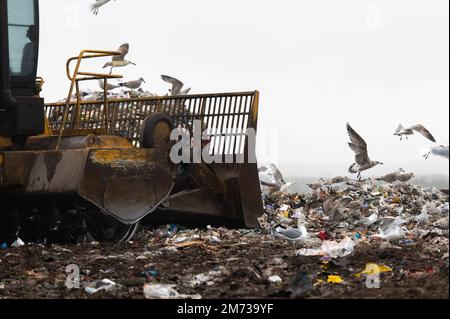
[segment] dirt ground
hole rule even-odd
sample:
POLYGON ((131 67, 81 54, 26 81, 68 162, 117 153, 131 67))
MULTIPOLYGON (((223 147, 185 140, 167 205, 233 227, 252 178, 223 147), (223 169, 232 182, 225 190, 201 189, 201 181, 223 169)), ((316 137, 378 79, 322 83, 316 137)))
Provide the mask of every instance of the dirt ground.
POLYGON ((116 245, 90 243, 74 246, 45 246, 34 245, 0 250, 0 298, 144 298, 143 287, 145 283, 173 284, 180 294, 199 294, 203 299, 220 298, 449 298, 449 272, 448 249, 425 249, 425 243, 418 242, 396 248, 384 248, 378 243, 360 244, 352 255, 334 261, 325 265, 321 258, 296 256, 295 252, 299 247, 271 235, 250 231, 216 230, 221 236, 219 241, 206 240, 201 234, 207 230, 200 230, 198 240, 178 244, 168 243, 168 239, 159 236, 157 232, 142 228, 133 242, 116 245), (392 271, 381 274, 380 289, 367 289, 365 276, 357 278, 355 274, 364 270, 367 263, 375 263, 390 267, 392 271), (80 269, 81 289, 66 289, 66 267, 70 264, 76 264, 80 269), (101 279, 110 279, 118 284, 114 289, 90 295, 83 288, 101 279), (201 273, 212 274, 207 282, 193 283, 193 278, 201 273), (328 275, 339 275, 343 283, 327 283, 328 275), (276 275, 282 279, 279 283, 271 282, 268 278, 276 275), (304 276, 312 279, 305 284, 304 276))

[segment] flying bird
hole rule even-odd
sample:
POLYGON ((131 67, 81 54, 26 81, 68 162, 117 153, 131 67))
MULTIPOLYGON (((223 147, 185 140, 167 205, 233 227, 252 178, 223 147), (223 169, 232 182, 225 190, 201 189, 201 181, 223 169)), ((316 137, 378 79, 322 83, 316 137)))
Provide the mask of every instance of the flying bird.
POLYGON ((398 217, 397 218, 391 217, 385 217, 378 220, 377 223, 379 225, 379 229, 380 233, 372 236, 374 238, 381 239, 392 242, 400 240, 406 238, 406 229, 400 226, 407 222, 398 217))
POLYGON ((120 52, 120 55, 113 56, 111 62, 106 63, 103 68, 111 67, 111 69, 110 73, 111 75, 113 69, 119 67, 124 67, 128 65, 136 65, 136 64, 130 61, 124 59, 129 52, 129 45, 130 44, 126 43, 120 46, 117 51, 120 52))
POLYGON ((428 139, 433 142, 436 143, 436 141, 432 134, 424 126, 420 124, 407 128, 403 127, 403 126, 401 123, 394 134, 395 135, 400 137, 400 140, 402 140, 404 136, 408 139, 408 136, 414 135, 414 131, 415 131, 421 134, 428 139))
POLYGON ((434 155, 442 157, 449 159, 449 145, 441 145, 439 146, 435 146, 422 150, 423 156, 426 160, 427 159, 432 155, 434 155))
POLYGON ((184 83, 177 79, 173 77, 165 75, 161 75, 162 80, 172 85, 172 88, 170 89, 169 90, 171 96, 183 95, 187 95, 191 90, 191 88, 185 89, 187 90, 182 90, 184 86, 184 83))
MULTIPOLYGON (((119 85, 115 85, 113 84, 107 83, 106 88, 108 91, 111 90, 121 87, 119 85)), ((99 79, 99 82, 98 82, 101 89, 104 90, 105 88, 104 80, 103 79, 99 79)))
POLYGON ((371 161, 368 155, 367 145, 363 138, 347 123, 347 129, 351 142, 348 144, 355 154, 356 163, 355 163, 349 168, 349 172, 353 174, 358 174, 358 179, 361 180, 361 172, 365 171, 374 167, 378 165, 383 165, 383 163, 376 161, 371 161))
POLYGON ((131 81, 130 81, 118 84, 122 87, 126 87, 133 90, 138 89, 140 88, 143 83, 146 83, 144 79, 142 77, 137 80, 131 81))
POLYGON ((111 1, 112 0, 96 0, 95 3, 91 4, 90 8, 94 15, 97 15, 99 11, 100 7, 101 7, 111 1))
POLYGON ((262 184, 266 186, 271 187, 277 190, 282 192, 286 191, 296 183, 292 182, 286 182, 282 174, 278 168, 273 164, 272 164, 267 167, 261 167, 259 170, 259 177, 262 184))

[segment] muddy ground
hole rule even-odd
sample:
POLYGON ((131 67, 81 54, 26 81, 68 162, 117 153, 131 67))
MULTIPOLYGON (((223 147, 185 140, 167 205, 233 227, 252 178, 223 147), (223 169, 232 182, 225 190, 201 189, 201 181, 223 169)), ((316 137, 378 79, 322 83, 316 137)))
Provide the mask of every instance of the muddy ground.
POLYGON ((221 241, 205 239, 207 231, 199 231, 200 237, 196 240, 176 244, 168 238, 160 237, 157 232, 141 229, 133 242, 116 245, 90 243, 74 246, 48 246, 30 245, 0 250, 0 298, 144 298, 143 287, 145 283, 175 284, 178 292, 184 294, 200 294, 204 299, 215 298, 449 298, 449 274, 448 247, 427 249, 434 238, 394 248, 386 248, 380 242, 361 243, 352 255, 327 264, 319 257, 296 256, 295 252, 300 247, 268 234, 246 231, 217 230, 221 241), (357 278, 355 274, 365 269, 366 264, 371 262, 390 267, 393 271, 381 274, 381 287, 377 289, 367 289, 365 276, 357 278), (66 289, 66 267, 70 264, 78 265, 81 273, 81 289, 66 289), (108 278, 119 285, 110 291, 89 295, 84 288, 96 281, 108 278), (193 282, 194 275, 212 272, 207 282, 193 282), (326 282, 329 275, 339 275, 343 282, 334 284, 326 282), (270 282, 268 278, 277 275, 283 280, 278 283, 270 282), (306 276, 313 279, 309 284, 302 277, 306 276))

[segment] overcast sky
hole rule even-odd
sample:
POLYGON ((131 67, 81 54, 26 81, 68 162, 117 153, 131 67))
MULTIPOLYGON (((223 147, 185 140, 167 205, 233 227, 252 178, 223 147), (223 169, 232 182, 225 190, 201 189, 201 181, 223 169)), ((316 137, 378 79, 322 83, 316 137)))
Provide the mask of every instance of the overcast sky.
MULTIPOLYGON (((260 164, 276 162, 287 175, 310 176, 343 175, 355 159, 347 145, 346 122, 350 123, 367 141, 371 158, 387 165, 372 170, 371 174, 378 175, 401 168, 421 174, 448 174, 448 160, 439 158, 422 159, 419 150, 431 144, 420 135, 401 142, 392 134, 400 122, 409 125, 421 123, 428 127, 440 143, 449 141, 449 0, 443 0, 205 0, 117 0, 105 5, 97 17, 90 13, 89 6, 94 0, 41 0, 41 38, 39 74, 46 79, 44 94, 47 103, 59 100, 67 94, 69 83, 65 76, 65 61, 85 48, 114 50, 125 41, 130 43, 129 58, 138 66, 119 70, 128 79, 144 78, 147 82, 146 89, 156 93, 166 94, 167 86, 159 79, 162 73, 179 77, 197 93, 204 93, 260 90, 261 98, 258 150, 260 164)), ((105 61, 87 65, 96 71, 100 70, 105 61)))

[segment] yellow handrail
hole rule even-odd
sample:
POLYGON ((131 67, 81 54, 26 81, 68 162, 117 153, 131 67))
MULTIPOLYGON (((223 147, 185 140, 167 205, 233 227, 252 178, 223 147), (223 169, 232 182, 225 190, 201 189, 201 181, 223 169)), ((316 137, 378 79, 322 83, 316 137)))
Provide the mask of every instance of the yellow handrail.
POLYGON ((66 74, 71 83, 65 107, 63 118, 62 125, 58 139, 56 150, 59 150, 62 137, 64 133, 68 116, 72 94, 74 89, 76 89, 76 95, 77 99, 76 108, 76 124, 78 128, 80 117, 80 102, 79 82, 81 81, 98 80, 103 79, 104 87, 104 100, 105 114, 106 128, 108 131, 108 124, 109 112, 107 94, 108 94, 107 83, 107 79, 116 79, 123 78, 123 75, 106 74, 102 73, 80 72, 80 67, 83 60, 95 58, 100 58, 112 56, 120 56, 122 53, 115 51, 89 50, 82 50, 78 56, 69 58, 66 64, 66 74), (71 63, 76 60, 76 65, 72 74, 71 72, 71 63))

